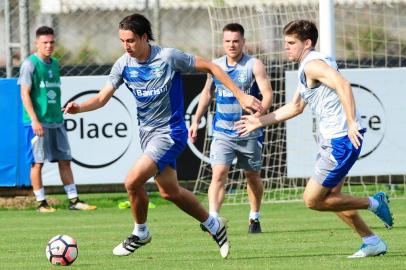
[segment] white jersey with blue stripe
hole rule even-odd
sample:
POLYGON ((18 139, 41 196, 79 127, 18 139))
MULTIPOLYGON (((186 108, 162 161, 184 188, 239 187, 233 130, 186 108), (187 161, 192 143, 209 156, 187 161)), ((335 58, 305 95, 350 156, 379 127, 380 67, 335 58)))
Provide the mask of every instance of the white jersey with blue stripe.
MULTIPOLYGON (((214 77, 216 104, 216 109, 213 124, 213 136, 218 138, 247 139, 262 136, 262 129, 255 130, 246 136, 242 137, 237 133, 234 125, 236 121, 240 120, 243 113, 242 108, 238 101, 231 91, 227 88, 218 80, 214 77)), ((223 56, 217 59, 213 60, 213 62, 222 68, 231 78, 236 85, 245 93, 259 98, 259 90, 253 72, 253 67, 256 59, 246 54, 244 54, 235 66, 229 66, 227 62, 227 57, 223 56)))
POLYGON ((176 129, 186 129, 184 118, 184 99, 181 72, 190 72, 194 71, 195 63, 195 57, 192 55, 173 48, 163 48, 157 45, 151 45, 151 52, 149 58, 144 62, 140 62, 126 53, 116 61, 110 73, 109 80, 116 90, 123 82, 136 98, 138 122, 142 131, 166 130, 170 131, 176 129))
MULTIPOLYGON (((324 139, 329 139, 336 138, 347 135, 348 129, 347 121, 345 111, 339 98, 335 90, 323 84, 310 88, 307 86, 306 77, 304 70, 306 64, 313 60, 319 60, 323 61, 331 67, 338 70, 336 62, 331 58, 318 52, 310 51, 305 58, 301 61, 298 72, 299 89, 301 98, 308 104, 316 117, 318 125, 319 132, 324 139)), ((362 128, 360 117, 357 111, 356 112, 355 119, 358 125, 358 129, 361 130, 362 128)))

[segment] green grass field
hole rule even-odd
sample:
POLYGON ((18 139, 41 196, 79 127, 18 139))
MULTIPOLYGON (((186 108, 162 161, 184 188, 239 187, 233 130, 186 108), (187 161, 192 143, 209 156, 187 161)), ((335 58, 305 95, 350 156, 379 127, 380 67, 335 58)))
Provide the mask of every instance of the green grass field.
MULTIPOLYGON (((221 213, 229 220, 229 238, 231 242, 231 255, 227 260, 221 259, 215 242, 199 229, 198 223, 172 205, 155 196, 151 199, 158 207, 149 210, 148 224, 153 236, 152 243, 144 247, 127 257, 116 257, 112 255, 112 248, 125 238, 132 230, 132 219, 129 209, 117 209, 117 201, 126 200, 126 194, 83 194, 82 198, 99 206, 98 210, 90 212, 74 212, 65 210, 66 204, 61 205, 56 213, 46 214, 38 213, 32 209, 22 210, 0 210, 0 269, 55 269, 45 258, 45 245, 50 238, 58 234, 68 234, 77 240, 79 248, 79 257, 73 265, 69 266, 74 269, 235 269, 406 269, 406 219, 405 200, 393 200, 391 204, 395 217, 395 228, 390 231, 386 230, 378 219, 367 211, 363 211, 363 217, 372 227, 389 245, 389 252, 384 256, 353 260, 346 259, 346 256, 356 251, 361 243, 357 235, 331 213, 321 213, 306 209, 301 202, 290 203, 264 204, 262 210, 262 225, 264 233, 257 235, 247 235, 247 225, 248 205, 224 206, 221 213)), ((62 200, 64 196, 53 196, 62 200)))

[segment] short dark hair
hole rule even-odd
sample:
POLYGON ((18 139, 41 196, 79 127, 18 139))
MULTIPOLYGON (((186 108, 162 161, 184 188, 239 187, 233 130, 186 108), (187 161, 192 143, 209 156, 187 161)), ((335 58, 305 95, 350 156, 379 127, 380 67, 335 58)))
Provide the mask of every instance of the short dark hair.
POLYGON ((53 28, 46 26, 43 26, 39 27, 36 31, 36 37, 38 38, 39 36, 48 35, 54 35, 54 31, 53 28))
POLYGON ((315 47, 317 43, 318 35, 318 31, 316 25, 312 21, 304 20, 295 20, 290 22, 284 27, 283 31, 284 35, 295 35, 299 40, 304 41, 308 39, 310 39, 312 43, 312 46, 315 47))
POLYGON ((244 29, 242 25, 238 23, 230 23, 228 24, 223 27, 223 32, 228 31, 235 32, 239 32, 243 38, 244 36, 244 29))
POLYGON ((140 14, 135 13, 135 14, 130 15, 121 20, 119 24, 119 29, 124 30, 129 30, 138 35, 139 36, 141 36, 146 33, 147 35, 147 41, 154 41, 154 39, 151 28, 151 24, 148 19, 144 16, 140 14))

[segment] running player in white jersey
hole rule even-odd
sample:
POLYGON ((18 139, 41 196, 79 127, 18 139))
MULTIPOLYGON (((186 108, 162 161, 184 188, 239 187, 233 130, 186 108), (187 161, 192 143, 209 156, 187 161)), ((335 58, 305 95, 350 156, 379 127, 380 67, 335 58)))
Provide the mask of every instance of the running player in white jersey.
POLYGON ((80 104, 72 102, 64 108, 65 113, 77 113, 95 110, 105 105, 121 84, 125 83, 136 99, 138 120, 140 127, 140 137, 143 154, 135 163, 129 171, 125 181, 125 185, 131 204, 131 209, 134 220, 134 230, 127 238, 113 249, 113 254, 119 256, 129 255, 152 240, 147 225, 148 197, 143 185, 149 178, 154 177, 162 197, 173 202, 182 210, 199 221, 209 231, 220 248, 220 254, 225 259, 229 253, 229 243, 227 237, 225 219, 211 217, 194 195, 194 194, 178 185, 176 170, 176 159, 186 146, 187 138, 187 131, 184 119, 183 92, 180 72, 190 72, 195 70, 210 73, 218 78, 231 89, 245 109, 251 112, 261 110, 261 104, 259 100, 242 92, 219 67, 200 57, 184 53, 174 48, 163 48, 157 45, 149 44, 153 39, 150 22, 143 15, 134 14, 124 18, 119 24, 119 37, 125 51, 124 55, 117 60, 112 69, 107 83, 96 96, 80 104))
POLYGON ((314 51, 318 36, 318 32, 314 23, 304 20, 297 20, 289 23, 284 27, 285 47, 289 60, 300 63, 298 75, 298 88, 291 102, 264 116, 258 117, 245 116, 237 124, 237 128, 242 135, 261 127, 279 123, 301 114, 308 103, 318 120, 319 130, 318 142, 320 147, 313 176, 309 179, 304 192, 304 201, 306 206, 314 210, 335 212, 338 216, 362 237, 363 243, 360 249, 348 258, 356 258, 381 255, 387 252, 387 245, 376 235, 371 230, 361 218, 356 209, 369 209, 380 218, 389 230, 393 225, 393 218, 389 208, 387 195, 381 191, 370 197, 359 198, 340 193, 341 189, 348 172, 358 158, 362 145, 364 129, 361 125, 359 116, 357 112, 350 83, 339 73, 335 61, 329 57, 314 51))
MULTIPOLYGON (((249 226, 248 233, 261 233, 260 218, 260 209, 263 192, 263 186, 260 171, 262 164, 261 156, 262 152, 263 134, 262 129, 258 129, 243 137, 239 136, 234 127, 236 121, 240 120, 243 111, 235 96, 219 81, 208 74, 208 78, 202 91, 197 110, 189 130, 189 138, 195 143, 199 122, 206 111, 213 97, 212 85, 215 84, 216 108, 213 124, 213 139, 210 149, 210 157, 212 168, 212 180, 208 191, 209 205, 209 213, 214 217, 219 217, 220 208, 224 200, 225 184, 232 161, 237 157, 237 166, 244 169, 247 179, 247 190, 250 203, 249 226)), ((237 23, 229 23, 223 29, 223 48, 226 55, 212 61, 221 67, 245 93, 257 97, 262 96, 262 105, 264 112, 268 110, 272 102, 272 88, 263 63, 258 59, 254 58, 243 52, 245 43, 243 26, 237 23)))

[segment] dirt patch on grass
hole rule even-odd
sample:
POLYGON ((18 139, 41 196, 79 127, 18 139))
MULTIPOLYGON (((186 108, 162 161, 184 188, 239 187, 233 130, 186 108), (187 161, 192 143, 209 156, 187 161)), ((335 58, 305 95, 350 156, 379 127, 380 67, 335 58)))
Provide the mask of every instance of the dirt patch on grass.
MULTIPOLYGON (((7 198, 0 197, 0 208, 13 209, 23 209, 36 208, 38 204, 36 201, 34 196, 16 196, 14 197, 5 197, 7 198)), ((52 206, 59 204, 60 204, 60 200, 53 198, 47 198, 48 203, 52 206)))

